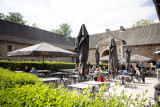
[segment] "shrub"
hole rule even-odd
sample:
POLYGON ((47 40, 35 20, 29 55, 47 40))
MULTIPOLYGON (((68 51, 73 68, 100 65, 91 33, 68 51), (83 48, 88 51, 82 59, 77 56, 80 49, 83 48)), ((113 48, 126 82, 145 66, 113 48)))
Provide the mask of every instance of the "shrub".
POLYGON ((13 87, 17 84, 23 85, 28 84, 35 84, 36 82, 40 82, 40 81, 36 75, 33 75, 29 73, 13 73, 12 71, 1 68, 0 69, 0 80, 1 84, 0 85, 0 89, 8 87, 13 87))
MULTIPOLYGON (((48 85, 43 83, 35 76, 30 74, 24 73, 14 73, 8 70, 6 70, 2 68, 0 68, 0 80, 1 85, 0 94, 0 106, 7 107, 20 107, 27 106, 25 107, 31 106, 29 107, 36 106, 40 107, 49 106, 53 106, 60 107, 58 106, 67 107, 128 107, 132 106, 136 107, 140 107, 144 106, 147 99, 143 97, 148 91, 146 90, 143 94, 142 98, 141 95, 137 95, 137 96, 134 101, 130 101, 131 96, 132 98, 132 94, 130 95, 125 95, 125 91, 121 91, 121 96, 117 96, 115 92, 117 88, 113 88, 114 92, 113 93, 112 92, 110 97, 105 95, 103 91, 104 91, 106 87, 104 86, 100 89, 99 93, 95 93, 95 94, 88 92, 92 89, 86 89, 80 93, 79 92, 78 94, 76 90, 72 91, 67 90, 69 89, 61 89, 61 85, 60 84, 59 88, 54 88, 52 84, 48 85)), ((151 106, 159 107, 157 106, 159 105, 155 104, 151 106)))
POLYGON ((53 71, 58 71, 58 69, 74 69, 75 67, 75 63, 59 62, 51 62, 45 61, 43 66, 43 62, 29 61, 21 61, 23 62, 17 61, 10 61, 0 60, 0 67, 2 67, 6 69, 9 69, 13 71, 19 70, 23 70, 26 65, 30 66, 28 67, 30 68, 34 67, 38 70, 42 70, 45 69, 53 71))
MULTIPOLYGON (((105 87, 102 87, 99 93, 95 93, 95 95, 95 99, 93 96, 94 94, 90 93, 89 90, 90 89, 85 89, 83 92, 79 93, 78 94, 76 90, 70 92, 70 91, 66 89, 56 88, 51 87, 51 85, 43 84, 38 84, 40 83, 33 85, 27 84, 29 85, 24 85, 21 87, 18 85, 17 84, 15 88, 7 88, 3 90, 0 91, 0 106, 4 106, 4 107, 8 106, 19 107, 28 106, 32 107, 33 106, 42 107, 46 106, 63 107, 140 107, 144 106, 147 99, 145 98, 140 99, 140 95, 137 95, 137 98, 133 101, 128 100, 132 97, 132 93, 130 96, 125 95, 125 91, 123 91, 121 92, 121 96, 117 96, 115 93, 111 94, 111 97, 107 96, 104 95, 103 91, 105 87)), ((155 104, 154 106, 157 107, 155 106, 159 107, 155 104)), ((147 91, 143 93, 145 94, 147 91)))
MULTIPOLYGON (((30 68, 34 67, 38 70, 42 70, 45 69, 53 71, 58 71, 58 69, 74 69, 75 67, 75 63, 61 62, 54 62, 44 61, 44 65, 43 66, 43 62, 31 61, 21 61, 23 62, 17 61, 12 61, 0 60, 0 67, 2 67, 6 69, 10 69, 12 71, 23 70, 26 65, 30 66, 28 67, 30 68)), ((106 64, 100 64, 101 68, 103 65, 108 65, 106 64)), ((91 65, 96 65, 92 63, 91 65)))

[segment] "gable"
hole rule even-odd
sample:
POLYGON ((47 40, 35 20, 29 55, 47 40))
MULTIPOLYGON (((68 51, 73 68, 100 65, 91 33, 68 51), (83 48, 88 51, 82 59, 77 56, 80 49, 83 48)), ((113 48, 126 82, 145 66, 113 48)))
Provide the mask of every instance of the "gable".
POLYGON ((109 32, 108 34, 104 34, 106 35, 100 38, 102 39, 98 39, 100 40, 96 43, 110 43, 111 39, 114 38, 116 42, 117 41, 122 41, 122 40, 113 34, 109 32))

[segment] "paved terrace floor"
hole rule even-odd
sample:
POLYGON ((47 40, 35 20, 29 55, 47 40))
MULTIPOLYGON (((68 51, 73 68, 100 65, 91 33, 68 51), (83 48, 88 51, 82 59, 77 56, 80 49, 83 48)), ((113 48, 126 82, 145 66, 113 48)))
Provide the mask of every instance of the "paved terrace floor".
MULTIPOLYGON (((120 96, 121 91, 123 90, 127 90, 127 92, 125 93, 128 97, 132 92, 132 97, 131 97, 132 99, 131 100, 136 98, 137 93, 138 94, 139 94, 143 95, 141 94, 146 90, 148 90, 148 92, 145 96, 145 98, 152 97, 154 98, 154 94, 155 90, 153 87, 158 83, 158 80, 154 77, 147 77, 146 76, 145 81, 144 85, 141 81, 140 83, 136 82, 136 87, 138 88, 131 88, 129 87, 125 88, 123 84, 121 87, 119 83, 117 86, 114 86, 112 85, 114 84, 112 81, 111 85, 112 87, 108 90, 111 92, 113 92, 113 88, 117 88, 116 92, 117 96, 120 96)), ((146 102, 147 106, 149 103, 148 104, 149 100, 149 98, 146 102)), ((154 102, 155 104, 154 100, 151 100, 152 105, 154 102)), ((106 94, 107 96, 107 93, 106 94)))

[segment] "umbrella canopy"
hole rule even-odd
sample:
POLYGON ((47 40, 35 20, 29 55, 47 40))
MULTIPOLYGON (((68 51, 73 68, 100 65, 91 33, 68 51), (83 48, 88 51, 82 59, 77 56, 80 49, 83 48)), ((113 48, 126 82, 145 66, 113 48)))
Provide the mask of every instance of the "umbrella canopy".
POLYGON ((160 53, 160 51, 155 51, 157 52, 153 52, 156 54, 160 53))
POLYGON ((127 69, 130 70, 129 66, 130 67, 129 65, 130 61, 131 48, 130 50, 129 46, 127 46, 125 51, 126 53, 126 59, 127 69))
POLYGON ((109 48, 109 69, 112 69, 113 70, 117 68, 118 70, 119 66, 118 60, 117 56, 116 45, 114 38, 112 38, 111 41, 109 48))
POLYGON ((134 55, 132 55, 131 58, 131 62, 142 62, 140 61, 146 62, 151 60, 151 58, 150 58, 136 54, 134 55))
POLYGON ((99 65, 99 56, 100 58, 99 54, 99 50, 97 46, 96 47, 95 57, 96 61, 96 67, 100 66, 99 65))
MULTIPOLYGON (((109 61, 109 55, 101 57, 100 56, 100 61, 109 61)), ((122 59, 121 56, 118 56, 118 60, 121 60, 122 59)))
POLYGON ((31 46, 21 49, 11 52, 10 52, 7 54, 9 57, 13 56, 11 57, 21 56, 36 57, 46 56, 49 57, 76 57, 76 53, 60 48, 50 44, 45 43, 41 43, 39 44, 38 44, 31 46))
POLYGON ((79 57, 80 69, 83 71, 81 71, 83 75, 84 76, 86 72, 88 72, 87 62, 88 58, 89 50, 89 35, 84 24, 83 23, 80 29, 79 34, 77 38, 77 42, 78 50, 79 57))

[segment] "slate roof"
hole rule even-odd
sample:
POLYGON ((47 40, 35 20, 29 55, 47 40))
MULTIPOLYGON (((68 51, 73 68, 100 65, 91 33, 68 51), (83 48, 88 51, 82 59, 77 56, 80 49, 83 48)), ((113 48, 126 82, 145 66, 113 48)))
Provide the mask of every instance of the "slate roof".
POLYGON ((101 38, 105 36, 105 33, 99 33, 97 34, 93 34, 89 36, 89 48, 91 49, 92 48, 96 48, 96 44, 101 38))
POLYGON ((75 39, 73 38, 69 38, 69 42, 68 40, 66 40, 65 36, 54 33, 47 31, 36 28, 31 27, 29 26, 18 24, 13 22, 7 21, 0 19, 0 40, 10 41, 15 42, 31 44, 35 44, 44 42, 53 44, 54 45, 65 49, 74 50, 75 39))
POLYGON ((143 45, 152 44, 156 44, 160 43, 160 23, 157 23, 148 25, 142 26, 140 26, 138 27, 125 29, 125 31, 116 30, 118 31, 112 31, 112 33, 113 33, 124 40, 127 44, 128 45, 143 45))
MULTIPOLYGON (((127 45, 143 45, 152 44, 156 44, 160 43, 160 23, 156 23, 152 24, 143 26, 141 26, 133 28, 128 28, 123 31, 118 30, 112 31, 110 31, 110 35, 111 33, 112 35, 117 37, 122 40, 124 40, 127 45)), ((95 41, 99 39, 97 38, 102 38, 105 34, 106 33, 102 33, 100 34, 96 34, 90 35, 91 41, 92 41, 91 45, 95 44, 97 43, 95 41)), ((93 46, 89 46, 91 47, 93 46)), ((95 49, 95 46, 94 47, 95 49)))
MULTIPOLYGON (((1 20, 0 18, 0 40, 10 41, 22 43, 32 44, 36 44, 44 42, 49 43, 54 45, 65 49, 74 50, 75 44, 75 39, 77 38, 69 38, 69 41, 66 40, 65 36, 54 33, 36 28, 35 28, 28 26, 15 23, 9 21, 1 20)), ((136 45, 155 44, 160 43, 160 23, 157 23, 153 24, 132 28, 128 28, 123 31, 118 30, 112 31, 109 32, 114 36, 118 37, 121 40, 126 41, 124 42, 128 45, 136 45)), ((93 34, 89 36, 89 49, 96 48, 96 43, 107 34, 104 31, 103 33, 93 34)))

